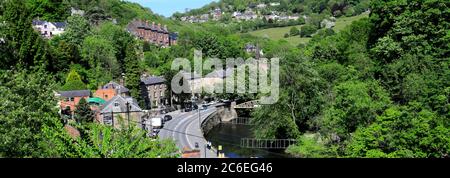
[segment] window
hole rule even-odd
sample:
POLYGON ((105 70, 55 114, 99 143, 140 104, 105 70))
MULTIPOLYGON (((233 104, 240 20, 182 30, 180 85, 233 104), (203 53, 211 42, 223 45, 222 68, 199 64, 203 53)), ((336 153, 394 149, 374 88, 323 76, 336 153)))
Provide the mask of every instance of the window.
POLYGON ((156 99, 157 95, 157 92, 154 92, 154 96, 156 99))
POLYGON ((44 25, 44 28, 47 28, 47 25, 44 25))
POLYGON ((161 95, 159 96, 163 97, 164 96, 164 92, 162 91, 161 90, 161 95))
POLYGON ((70 101, 74 101, 74 97, 70 97, 70 101))
POLYGON ((108 95, 105 95, 105 99, 108 99, 108 95))
POLYGON ((114 107, 119 107, 120 104, 117 102, 115 102, 114 105, 114 107))

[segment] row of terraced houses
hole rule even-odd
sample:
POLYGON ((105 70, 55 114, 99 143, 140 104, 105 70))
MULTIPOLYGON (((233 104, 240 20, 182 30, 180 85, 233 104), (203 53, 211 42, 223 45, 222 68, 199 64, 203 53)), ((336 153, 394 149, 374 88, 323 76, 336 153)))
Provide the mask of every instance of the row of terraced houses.
POLYGON ((128 32, 129 32, 140 39, 144 40, 145 41, 162 47, 166 47, 174 45, 176 45, 178 36, 176 33, 173 33, 169 32, 166 25, 162 26, 161 24, 153 22, 150 25, 149 21, 139 20, 134 20, 128 24, 127 28, 128 32))

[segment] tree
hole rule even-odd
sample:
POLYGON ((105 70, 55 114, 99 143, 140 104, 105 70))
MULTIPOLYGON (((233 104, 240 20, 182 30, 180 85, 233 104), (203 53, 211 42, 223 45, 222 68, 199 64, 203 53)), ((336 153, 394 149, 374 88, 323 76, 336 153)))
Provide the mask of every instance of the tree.
POLYGON ((71 44, 78 45, 76 46, 81 47, 85 38, 91 34, 90 29, 91 28, 89 22, 83 17, 78 15, 74 15, 67 18, 67 26, 65 30, 65 33, 62 34, 61 38, 71 44))
POLYGON ((291 27, 290 32, 290 36, 295 36, 300 34, 300 32, 298 28, 294 26, 295 27, 291 27))
POLYGON ((66 79, 66 81, 64 85, 61 89, 62 91, 79 90, 83 90, 88 88, 86 86, 81 79, 80 75, 78 74, 76 70, 72 69, 69 73, 66 79))
POLYGON ((136 51, 134 44, 135 43, 129 43, 127 46, 126 56, 125 61, 125 83, 126 87, 130 90, 130 93, 132 97, 138 100, 139 105, 143 106, 144 102, 141 96, 140 89, 140 82, 141 82, 140 78, 142 73, 142 69, 139 64, 139 60, 137 56, 136 51))
POLYGON ((0 70, 0 110, 3 112, 0 115, 0 123, 2 123, 0 129, 0 157, 40 157, 45 150, 44 145, 45 140, 41 132, 44 127, 54 128, 61 125, 56 106, 57 105, 53 91, 55 87, 54 78, 49 75, 42 69, 31 69, 33 70, 11 71, 0 70))
POLYGON ((22 67, 29 67, 38 64, 47 66, 49 57, 47 53, 46 44, 39 35, 32 27, 32 20, 30 15, 30 11, 25 4, 24 0, 12 1, 14 0, 6 0, 5 4, 5 10, 3 13, 3 19, 6 23, 2 25, 2 38, 4 38, 5 45, 1 45, 2 51, 7 53, 1 55, 6 57, 1 59, 0 67, 4 69, 10 68, 18 65, 22 67))
POLYGON ((135 126, 130 127, 130 129, 126 129, 118 130, 111 127, 93 123, 86 126, 88 131, 85 137, 72 139, 65 133, 59 134, 53 130, 49 129, 43 129, 49 145, 53 145, 53 150, 48 150, 45 154, 46 156, 55 157, 82 158, 175 158, 179 157, 179 151, 174 142, 170 140, 153 140, 147 137, 145 131, 135 126))
POLYGON ((31 9, 31 17, 35 18, 38 17, 44 20, 46 20, 52 22, 58 22, 63 21, 70 15, 69 12, 69 7, 67 3, 56 0, 27 0, 27 4, 31 9))
POLYGON ((336 96, 332 105, 328 109, 324 111, 323 131, 329 134, 338 136, 335 141, 341 140, 348 138, 349 134, 354 132, 359 127, 365 127, 375 121, 376 116, 382 113, 391 102, 385 90, 379 86, 377 82, 367 81, 365 83, 358 81, 349 81, 338 84, 333 91, 336 96))
POLYGON ((84 62, 88 63, 90 68, 95 68, 100 67, 106 70, 109 74, 111 74, 115 77, 119 77, 121 73, 120 72, 118 63, 116 57, 116 50, 113 45, 111 41, 105 39, 99 36, 89 36, 84 39, 82 50, 82 54, 84 62))
POLYGON ((356 131, 349 144, 346 150, 346 154, 351 157, 406 157, 417 158, 434 157, 436 158, 449 157, 450 149, 450 139, 448 136, 450 133, 448 126, 448 119, 445 119, 426 109, 422 109, 419 103, 410 103, 413 105, 407 106, 395 106, 388 109, 381 116, 377 117, 376 122, 365 128, 361 128, 356 131))
POLYGON ((89 103, 83 98, 82 97, 76 107, 76 109, 74 112, 74 117, 77 122, 81 124, 92 123, 94 120, 95 114, 91 109, 89 103))
POLYGON ((311 37, 313 33, 314 34, 317 30, 317 27, 313 25, 303 25, 301 28, 300 32, 300 36, 303 37, 311 37))

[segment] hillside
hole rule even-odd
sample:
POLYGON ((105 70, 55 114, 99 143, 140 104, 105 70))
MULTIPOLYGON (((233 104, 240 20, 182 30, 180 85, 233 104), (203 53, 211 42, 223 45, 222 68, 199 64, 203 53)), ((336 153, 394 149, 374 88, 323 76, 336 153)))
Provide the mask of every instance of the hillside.
MULTIPOLYGON (((312 38, 310 37, 289 36, 288 38, 283 37, 285 34, 289 34, 290 28, 295 27, 299 29, 305 25, 297 25, 295 26, 279 27, 275 28, 271 28, 259 30, 248 32, 248 34, 259 37, 266 38, 273 40, 284 40, 288 41, 291 45, 296 46, 301 43, 306 43, 312 38)), ((332 28, 336 33, 340 31, 346 26, 350 25, 353 22, 365 17, 368 17, 368 13, 364 13, 359 15, 350 17, 343 17, 337 18, 335 26, 332 28)))

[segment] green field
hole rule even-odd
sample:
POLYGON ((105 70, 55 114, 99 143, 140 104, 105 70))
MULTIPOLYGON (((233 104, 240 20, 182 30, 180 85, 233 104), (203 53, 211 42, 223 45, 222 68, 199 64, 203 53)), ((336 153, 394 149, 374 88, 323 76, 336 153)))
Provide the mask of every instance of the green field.
MULTIPOLYGON (((267 38, 274 40, 279 40, 283 39, 287 41, 291 44, 295 46, 296 46, 301 43, 306 43, 312 38, 301 38, 298 36, 292 36, 284 39, 284 35, 289 32, 292 27, 293 26, 289 26, 287 27, 271 28, 249 32, 250 35, 267 38)), ((336 20, 336 24, 333 28, 334 31, 337 32, 341 30, 346 26, 350 24, 354 21, 358 20, 364 17, 368 17, 368 13, 364 13, 359 15, 350 17, 343 17, 339 18, 336 20)), ((298 25, 294 27, 297 27, 299 30, 302 25, 298 25)))

